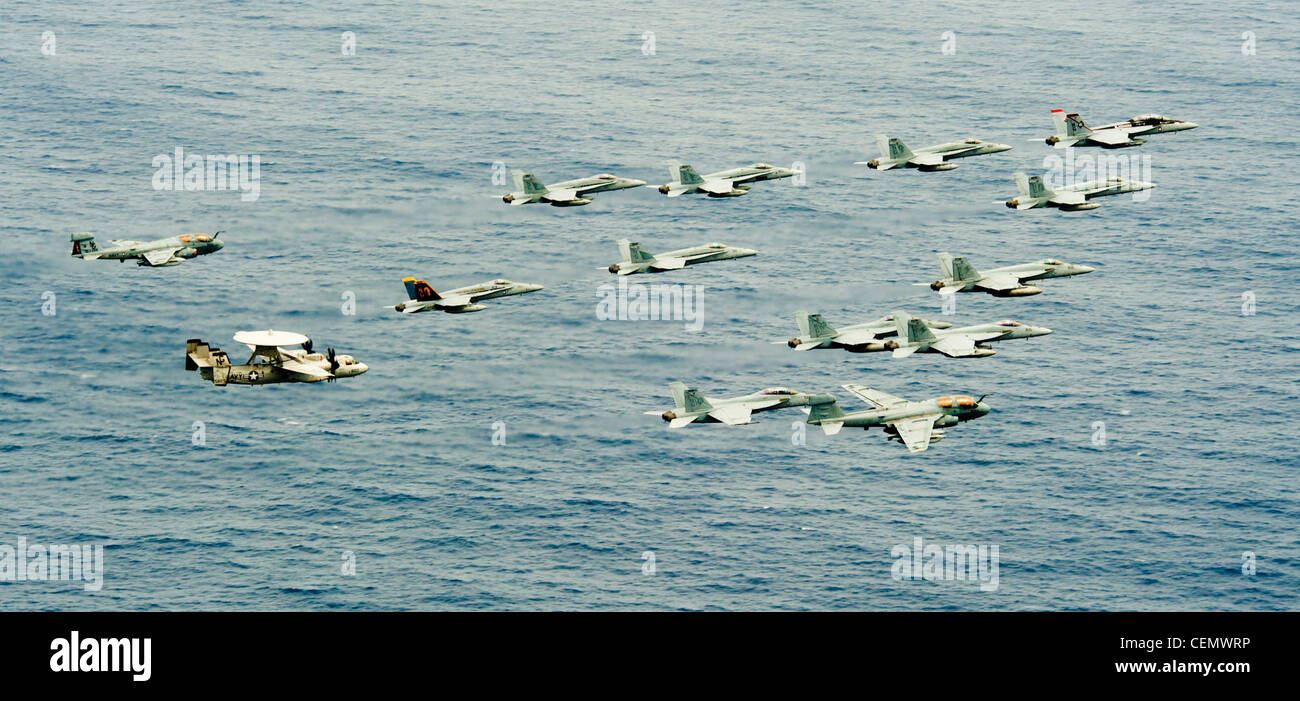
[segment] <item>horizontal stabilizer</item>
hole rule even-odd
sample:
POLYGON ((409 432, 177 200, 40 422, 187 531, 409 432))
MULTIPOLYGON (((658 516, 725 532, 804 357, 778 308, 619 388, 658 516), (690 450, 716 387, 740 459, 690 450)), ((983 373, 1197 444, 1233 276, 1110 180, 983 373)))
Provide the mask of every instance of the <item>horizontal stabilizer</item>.
POLYGON ((695 421, 696 416, 686 416, 672 419, 669 425, 670 428, 679 428, 687 425, 695 421))
POLYGON ((822 422, 821 425, 825 435, 836 435, 844 426, 843 422, 822 422))

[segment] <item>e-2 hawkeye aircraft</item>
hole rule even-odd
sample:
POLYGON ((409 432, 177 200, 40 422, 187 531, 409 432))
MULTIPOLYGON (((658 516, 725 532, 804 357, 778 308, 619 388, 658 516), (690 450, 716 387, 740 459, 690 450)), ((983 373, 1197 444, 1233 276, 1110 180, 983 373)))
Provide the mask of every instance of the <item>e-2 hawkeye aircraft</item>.
POLYGON ((224 246, 224 242, 217 240, 221 230, 210 235, 205 233, 184 234, 146 242, 110 238, 111 247, 102 249, 98 247, 92 234, 88 232, 80 232, 71 234, 72 248, 71 255, 85 260, 114 259, 124 262, 129 259, 136 259, 139 266, 160 267, 179 265, 185 260, 221 250, 224 246))
POLYGON ((186 371, 198 370, 202 379, 210 381, 217 386, 232 384, 261 385, 275 383, 332 381, 341 377, 351 377, 365 373, 369 369, 367 365, 356 361, 349 355, 336 354, 333 348, 328 348, 327 354, 313 353, 311 339, 299 333, 268 330, 255 331, 239 331, 232 339, 247 346, 253 352, 244 364, 232 365, 226 353, 199 339, 188 339, 186 346, 186 371), (301 349, 288 348, 301 345, 301 349))
POLYGON ((807 423, 821 426, 826 435, 835 435, 845 426, 869 429, 874 426, 882 427, 890 440, 898 440, 912 453, 924 452, 932 442, 936 442, 944 437, 943 429, 987 415, 992 409, 983 402, 984 396, 977 399, 967 395, 952 395, 921 401, 911 401, 857 384, 847 384, 842 387, 870 404, 874 408, 845 413, 832 395, 819 395, 809 402, 807 423))

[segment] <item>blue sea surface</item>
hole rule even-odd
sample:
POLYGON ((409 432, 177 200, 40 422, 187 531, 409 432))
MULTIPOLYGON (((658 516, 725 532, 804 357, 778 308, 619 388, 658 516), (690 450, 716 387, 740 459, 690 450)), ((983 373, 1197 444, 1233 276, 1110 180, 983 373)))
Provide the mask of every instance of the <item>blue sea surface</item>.
POLYGON ((104 588, 88 593, 79 582, 0 581, 0 610, 1294 610, 1300 607, 1299 464, 1293 431, 1300 376, 1296 155, 1300 155, 1300 23, 1293 2, 1089 3, 1063 15, 1042 2, 489 3, 171 2, 61 3, 7 0, 0 9, 0 181, 0 543, 105 544, 104 588), (846 410, 863 406, 838 385, 859 383, 909 398, 985 393, 995 410, 916 456, 874 431, 810 432, 799 446, 802 412, 762 413, 752 426, 693 425, 676 431, 648 412, 671 408, 667 383, 678 379, 720 398, 776 385, 837 394, 846 410), (1157 136, 1123 155, 1150 156, 1151 199, 1105 198, 1094 212, 1008 211, 1013 172, 1043 173, 1053 107, 1101 124, 1152 111, 1200 123, 1197 130, 1157 136), (1010 318, 1055 329, 1051 336, 999 344, 997 357, 967 360, 788 349, 799 308, 844 326, 899 310, 962 324, 1010 318), (215 387, 183 369, 185 339, 202 337, 242 360, 236 330, 292 329, 371 365, 368 374, 335 383, 215 387), (704 285, 702 331, 678 321, 600 321, 595 310, 622 237, 658 252, 717 240, 761 254, 632 281, 704 285), (952 315, 922 283, 938 278, 938 250, 990 267, 1053 257, 1099 268, 1093 275, 1043 283, 1045 294, 1015 300, 962 294, 952 315), (69 257, 71 231, 135 240, 221 229, 224 251, 157 270, 69 257), (923 542, 999 546, 999 586, 894 579, 892 550, 923 542), (154 190, 155 155, 258 154, 260 195, 154 190), (755 161, 806 167, 806 182, 759 182, 745 198, 665 197, 654 190, 677 158, 705 173, 755 161), (650 182, 574 208, 504 205, 499 163, 550 182, 608 171, 650 182), (446 289, 501 276, 547 286, 541 293, 490 301, 482 313, 395 315, 406 275, 446 289), (969 137, 1012 144, 1014 151, 967 159, 954 172, 868 171, 878 132, 917 146, 969 137))

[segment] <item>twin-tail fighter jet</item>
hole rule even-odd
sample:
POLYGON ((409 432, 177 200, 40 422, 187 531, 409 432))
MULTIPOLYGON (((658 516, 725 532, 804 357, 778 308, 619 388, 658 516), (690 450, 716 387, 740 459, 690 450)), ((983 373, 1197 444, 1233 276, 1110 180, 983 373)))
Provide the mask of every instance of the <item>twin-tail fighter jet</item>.
POLYGON ((400 313, 409 314, 427 311, 441 311, 449 313, 464 313, 482 311, 486 306, 476 302, 494 298, 528 293, 543 290, 543 285, 514 282, 506 279, 496 279, 482 283, 454 289, 444 294, 440 294, 425 281, 406 276, 403 281, 408 293, 408 301, 396 304, 391 308, 400 313))
POLYGON ((1051 258, 1036 262, 1007 266, 981 272, 970 265, 965 257, 955 257, 945 252, 937 254, 944 278, 930 283, 914 283, 918 286, 927 286, 945 296, 961 292, 983 292, 999 297, 1016 297, 1036 295, 1043 291, 1039 286, 1025 284, 1026 282, 1078 275, 1094 272, 1095 268, 1084 265, 1071 264, 1051 258))
POLYGON ((217 239, 221 231, 209 235, 205 233, 184 234, 146 242, 110 238, 111 247, 100 249, 89 232, 80 232, 71 234, 72 248, 71 255, 84 260, 115 259, 124 262, 129 259, 135 259, 140 266, 155 267, 176 266, 188 259, 222 250, 225 244, 217 239))
POLYGON ((1199 127, 1196 123, 1178 120, 1152 114, 1138 116, 1122 122, 1090 128, 1077 113, 1066 114, 1062 109, 1052 109, 1052 115, 1055 125, 1055 134, 1044 139, 1047 144, 1059 149, 1074 146, 1098 146, 1106 148, 1132 147, 1145 143, 1145 139, 1135 137, 1161 133, 1181 131, 1199 127))
POLYGON ((624 239, 617 241, 623 260, 608 267, 609 272, 623 276, 640 273, 653 273, 680 269, 688 265, 732 259, 757 255, 757 250, 734 247, 719 243, 714 243, 653 255, 642 249, 639 243, 624 239))
MULTIPOLYGON (((773 343, 784 343, 795 350, 804 351, 822 348, 840 348, 853 352, 866 352, 891 350, 898 345, 887 346, 885 339, 898 336, 898 327, 892 314, 872 321, 837 328, 833 327, 826 322, 821 314, 798 311, 796 317, 801 336, 787 340, 773 343)), ((922 320, 930 329, 949 329, 952 325, 947 322, 922 320)))
POLYGON ((874 408, 846 413, 838 406, 838 402, 832 395, 819 395, 809 403, 807 423, 821 426, 826 435, 835 435, 845 426, 869 429, 874 426, 882 427, 890 439, 902 442, 912 454, 925 451, 931 443, 944 438, 943 429, 987 415, 992 409, 983 402, 984 396, 977 399, 967 395, 952 395, 921 401, 909 401, 881 391, 854 384, 847 384, 842 387, 870 404, 874 408), (829 397, 829 401, 818 401, 822 397, 829 397))
POLYGON ((674 162, 670 164, 671 182, 661 185, 657 190, 669 197, 677 197, 682 195, 703 192, 713 198, 742 196, 748 193, 749 189, 747 183, 791 177, 802 173, 799 171, 782 168, 763 163, 758 163, 700 176, 690 165, 674 162))
POLYGON ((947 161, 959 158, 1000 152, 1013 149, 1011 145, 987 142, 973 138, 925 147, 912 152, 899 138, 882 135, 875 137, 880 151, 880 157, 869 161, 855 162, 855 165, 866 165, 871 169, 887 170, 899 167, 917 168, 922 171, 943 171, 955 169, 958 165, 947 161))
POLYGON ((791 407, 799 407, 809 404, 810 397, 833 401, 831 395, 811 395, 781 387, 768 388, 752 394, 730 398, 706 398, 693 388, 688 388, 683 382, 671 382, 669 387, 675 403, 674 409, 662 413, 655 411, 643 412, 648 415, 660 415, 670 428, 678 428, 693 423, 722 423, 733 425, 752 423, 750 419, 751 413, 791 407))
POLYGON ((519 170, 511 170, 517 191, 503 195, 501 200, 513 206, 543 202, 557 207, 580 206, 592 203, 591 195, 596 193, 637 187, 645 185, 645 181, 619 177, 611 174, 601 174, 585 178, 561 182, 550 186, 543 185, 532 174, 519 170))
POLYGON ((1004 202, 1009 209, 1023 210, 1045 207, 1054 207, 1066 211, 1089 210, 1099 208, 1102 204, 1089 201, 1094 198, 1151 189, 1156 187, 1155 183, 1142 182, 1120 177, 1110 177, 1068 185, 1058 190, 1052 190, 1045 187, 1040 176, 1027 177, 1024 173, 1018 172, 1013 175, 1019 191, 1019 196, 1004 202))
POLYGON ((1052 333, 1051 329, 1023 324, 1012 320, 955 328, 945 322, 937 323, 914 317, 898 310, 888 317, 837 333, 815 314, 799 317, 802 336, 785 342, 792 348, 799 350, 810 350, 816 348, 841 348, 855 353, 892 351, 892 357, 900 358, 919 352, 940 353, 949 357, 987 357, 997 353, 986 344, 991 342, 1040 336, 1052 333), (885 319, 892 319, 893 333, 884 328, 885 319))
POLYGON ((333 348, 329 348, 326 354, 313 353, 311 339, 299 333, 269 330, 259 331, 242 331, 234 334, 234 341, 246 345, 253 353, 243 365, 232 365, 226 353, 199 339, 188 339, 186 350, 186 371, 198 370, 201 378, 219 386, 234 384, 260 385, 276 383, 332 381, 341 377, 351 377, 365 373, 369 369, 366 364, 355 361, 352 356, 336 354, 333 348), (298 350, 290 346, 302 346, 298 350))

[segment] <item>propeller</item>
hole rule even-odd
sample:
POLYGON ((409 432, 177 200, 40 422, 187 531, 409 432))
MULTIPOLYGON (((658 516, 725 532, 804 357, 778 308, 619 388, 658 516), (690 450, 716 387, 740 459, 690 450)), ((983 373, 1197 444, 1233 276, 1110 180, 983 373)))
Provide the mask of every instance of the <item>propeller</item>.
POLYGON ((989 396, 992 396, 992 393, 987 393, 983 395, 982 395, 976 400, 976 404, 982 403, 985 398, 989 396))
POLYGON ((339 366, 335 354, 335 350, 331 347, 327 347, 327 358, 329 362, 331 374, 335 373, 339 366))
POLYGON ((212 239, 216 239, 221 233, 224 233, 224 229, 216 232, 212 235, 212 239))
POLYGON ((302 345, 303 348, 309 355, 312 351, 313 344, 311 340, 312 339, 308 338, 302 345))

